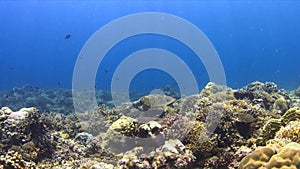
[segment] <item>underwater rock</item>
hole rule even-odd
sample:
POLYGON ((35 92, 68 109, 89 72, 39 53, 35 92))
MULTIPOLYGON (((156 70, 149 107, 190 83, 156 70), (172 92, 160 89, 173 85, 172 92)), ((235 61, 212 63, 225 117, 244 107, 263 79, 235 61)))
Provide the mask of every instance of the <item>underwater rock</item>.
POLYGON ((246 88, 247 91, 252 91, 250 92, 257 91, 264 91, 268 93, 271 93, 278 92, 279 89, 278 89, 277 85, 273 82, 269 82, 263 83, 258 81, 254 81, 256 82, 253 82, 247 85, 246 88))
POLYGON ((239 100, 247 100, 245 99, 250 100, 254 100, 254 96, 255 97, 253 93, 250 91, 245 90, 243 89, 239 89, 241 90, 234 91, 234 97, 239 100))
POLYGON ((6 120, 11 113, 13 113, 13 111, 8 107, 2 107, 0 110, 0 121, 2 121, 6 120))
POLYGON ((138 121, 130 117, 125 116, 121 116, 118 120, 113 123, 112 124, 109 128, 107 132, 112 131, 120 132, 121 134, 128 135, 132 135, 136 128, 137 122, 138 121))
POLYGON ((23 120, 27 117, 29 116, 30 112, 37 111, 35 108, 24 108, 20 109, 21 110, 15 112, 11 112, 9 116, 8 117, 9 120, 23 120))
POLYGON ((101 105, 97 105, 99 106, 93 110, 89 112, 81 113, 77 113, 76 116, 78 118, 81 128, 81 130, 89 133, 95 136, 105 133, 111 124, 116 121, 122 116, 121 112, 125 114, 124 110, 120 109, 113 108, 109 109, 106 105, 102 104, 101 105))
POLYGON ((229 152, 225 152, 221 155, 223 156, 214 156, 209 158, 205 163, 203 168, 206 169, 213 169, 228 168, 229 166, 232 162, 234 158, 234 153, 229 152))

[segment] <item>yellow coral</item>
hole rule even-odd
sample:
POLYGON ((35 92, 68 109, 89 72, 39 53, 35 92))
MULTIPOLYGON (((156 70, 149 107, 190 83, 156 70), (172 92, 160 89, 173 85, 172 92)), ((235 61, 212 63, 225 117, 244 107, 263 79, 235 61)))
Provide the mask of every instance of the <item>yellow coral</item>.
POLYGON ((276 134, 275 138, 278 139, 287 139, 294 142, 300 143, 300 121, 292 121, 290 122, 286 125, 287 126, 281 128, 276 134))
POLYGON ((300 168, 300 144, 292 142, 283 147, 279 148, 279 150, 277 150, 276 145, 269 145, 262 147, 257 148, 255 151, 244 158, 242 160, 240 163, 239 169, 296 169, 300 168))
POLYGON ((121 133, 126 135, 130 134, 134 130, 137 123, 137 120, 130 117, 125 116, 121 116, 118 120, 113 123, 109 128, 109 130, 113 130, 121 133))
POLYGON ((285 125, 289 123, 291 121, 293 121, 300 120, 300 108, 296 107, 292 107, 294 108, 291 108, 285 112, 286 113, 282 116, 283 118, 283 124, 285 125))
POLYGON ((105 134, 103 139, 102 146, 106 148, 111 148, 111 150, 119 153, 120 149, 121 151, 128 148, 128 149, 132 149, 133 148, 135 143, 133 142, 130 136, 133 136, 135 128, 136 128, 137 124, 137 120, 130 117, 124 116, 122 116, 110 126, 105 134))

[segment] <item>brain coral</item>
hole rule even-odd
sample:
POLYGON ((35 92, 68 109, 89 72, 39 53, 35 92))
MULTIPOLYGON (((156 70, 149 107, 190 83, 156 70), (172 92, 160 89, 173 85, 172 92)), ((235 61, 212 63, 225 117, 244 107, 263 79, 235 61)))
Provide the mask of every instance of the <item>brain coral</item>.
POLYGON ((255 151, 244 158, 242 160, 240 163, 239 169, 299 169, 300 167, 300 144, 292 142, 293 143, 290 143, 285 146, 278 149, 277 150, 276 145, 269 145, 262 147, 257 148, 255 151))

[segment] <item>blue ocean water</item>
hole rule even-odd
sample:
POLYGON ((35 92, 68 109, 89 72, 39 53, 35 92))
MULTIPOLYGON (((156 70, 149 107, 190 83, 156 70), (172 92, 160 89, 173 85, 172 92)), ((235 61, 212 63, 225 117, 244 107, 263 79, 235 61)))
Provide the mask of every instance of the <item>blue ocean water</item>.
MULTIPOLYGON (((227 85, 233 88, 239 88, 253 81, 272 81, 278 84, 281 88, 292 89, 298 87, 300 83, 300 60, 299 56, 300 52, 300 2, 296 1, 190 1, 175 1, 169 2, 157 1, 50 1, 0 1, 0 91, 8 90, 14 87, 28 84, 34 86, 42 88, 72 88, 72 75, 77 58, 85 42, 100 28, 114 20, 127 15, 144 12, 159 12, 171 14, 185 19, 198 27, 210 40, 218 53, 223 65, 226 75, 227 85), (66 35, 72 35, 66 40, 66 35)), ((98 70, 95 85, 97 89, 109 90, 113 74, 119 63, 130 54, 135 51, 147 48, 160 48, 171 51, 185 61, 195 75, 200 89, 210 80, 204 66, 187 46, 169 37, 145 34, 128 38, 119 43, 108 52, 98 70)), ((166 72, 154 69, 138 73, 131 83, 131 90, 144 90, 148 91, 168 85, 176 89, 178 85, 173 77, 166 72)))

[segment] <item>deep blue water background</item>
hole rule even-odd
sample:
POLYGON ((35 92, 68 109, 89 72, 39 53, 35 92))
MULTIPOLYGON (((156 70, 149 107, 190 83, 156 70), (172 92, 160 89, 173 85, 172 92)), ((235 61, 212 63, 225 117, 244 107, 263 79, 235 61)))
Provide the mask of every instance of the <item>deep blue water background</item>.
MULTIPOLYGON (((300 42, 300 1, 248 1, 216 1, 212 2, 206 1, 191 1, 187 2, 181 1, 170 2, 156 1, 133 1, 129 2, 123 1, 90 1, 86 2, 56 1, 0 1, 0 91, 12 89, 14 87, 28 84, 42 88, 71 88, 73 70, 78 54, 85 43, 93 33, 106 24, 120 17, 139 12, 163 12, 179 16, 191 22, 206 34, 216 48, 224 67, 228 86, 235 88, 239 88, 253 81, 275 81, 281 88, 292 89, 300 86, 300 42), (65 41, 65 34, 71 34, 71 38, 65 41)), ((152 47, 162 48, 172 51, 182 58, 190 67, 195 74, 201 89, 209 80, 204 67, 187 47, 167 37, 151 35, 145 35, 128 38, 117 45, 108 53, 98 71, 96 83, 97 89, 109 89, 113 72, 122 59, 136 50, 152 47)), ((176 88, 176 84, 171 76, 156 70, 140 73, 132 82, 132 90, 136 89, 147 90, 161 87, 167 84, 176 88)))

